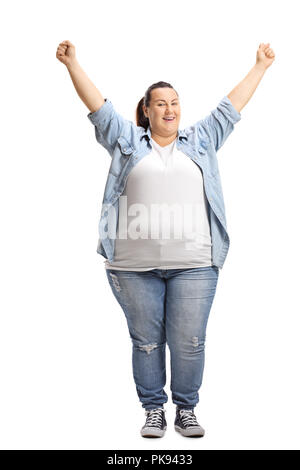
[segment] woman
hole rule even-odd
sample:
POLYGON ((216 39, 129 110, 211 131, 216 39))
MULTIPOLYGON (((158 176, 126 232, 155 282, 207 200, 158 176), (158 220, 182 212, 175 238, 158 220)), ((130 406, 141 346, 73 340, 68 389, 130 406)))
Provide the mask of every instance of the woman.
POLYGON ((95 127, 96 140, 109 152, 112 159, 105 188, 100 222, 97 252, 105 258, 106 275, 114 295, 125 314, 132 343, 132 364, 137 393, 146 415, 146 421, 140 432, 143 437, 162 437, 167 427, 164 406, 168 399, 164 388, 166 381, 165 348, 167 343, 170 351, 172 400, 176 407, 175 430, 188 437, 201 437, 205 432, 194 414, 194 409, 200 399, 198 393, 202 382, 207 322, 216 290, 219 274, 226 258, 229 246, 224 204, 216 154, 241 118, 240 112, 253 94, 265 71, 273 63, 275 55, 269 44, 260 44, 256 57, 256 63, 245 78, 228 94, 208 116, 183 130, 179 129, 181 111, 178 93, 169 83, 159 82, 150 86, 138 104, 135 125, 116 112, 110 100, 105 99, 85 74, 76 59, 74 45, 69 41, 64 41, 57 47, 57 58, 66 65, 78 94, 90 111, 88 117, 95 127))

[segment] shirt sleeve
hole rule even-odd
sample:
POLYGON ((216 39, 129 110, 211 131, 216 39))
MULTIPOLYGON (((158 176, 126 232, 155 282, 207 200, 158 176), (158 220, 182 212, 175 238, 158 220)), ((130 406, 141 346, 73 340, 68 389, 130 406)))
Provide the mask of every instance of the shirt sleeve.
POLYGON ((241 114, 235 109, 230 100, 227 96, 224 96, 219 103, 216 108, 212 110, 210 114, 201 120, 196 123, 197 128, 205 131, 208 135, 214 146, 216 151, 220 150, 219 149, 224 143, 233 130, 235 125, 241 118, 241 114))
POLYGON ((112 103, 109 99, 105 98, 105 102, 98 110, 94 112, 90 112, 87 116, 92 123, 95 127, 95 132, 96 140, 112 155, 118 139, 122 133, 125 126, 131 123, 116 112, 112 103))

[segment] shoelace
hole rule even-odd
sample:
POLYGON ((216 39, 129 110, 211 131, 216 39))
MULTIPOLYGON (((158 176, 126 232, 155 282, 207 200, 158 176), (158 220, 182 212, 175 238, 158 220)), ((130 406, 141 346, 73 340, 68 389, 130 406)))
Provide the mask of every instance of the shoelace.
POLYGON ((161 408, 156 408, 158 409, 146 410, 145 414, 147 415, 145 426, 160 427, 162 424, 163 411, 165 411, 161 408))
POLYGON ((180 416, 184 426, 199 426, 199 424, 197 421, 196 417, 193 412, 193 410, 189 410, 183 409, 181 410, 179 410, 180 416))

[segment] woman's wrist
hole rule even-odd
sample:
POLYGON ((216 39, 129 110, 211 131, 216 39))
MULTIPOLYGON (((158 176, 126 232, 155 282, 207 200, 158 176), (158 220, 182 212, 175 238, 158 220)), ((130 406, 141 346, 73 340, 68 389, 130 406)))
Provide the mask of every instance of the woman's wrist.
POLYGON ((265 65, 261 64, 258 62, 256 62, 255 67, 258 70, 264 72, 268 69, 267 68, 265 65))
POLYGON ((66 64, 67 69, 70 70, 71 70, 77 67, 79 64, 77 60, 78 59, 73 59, 73 60, 66 64))

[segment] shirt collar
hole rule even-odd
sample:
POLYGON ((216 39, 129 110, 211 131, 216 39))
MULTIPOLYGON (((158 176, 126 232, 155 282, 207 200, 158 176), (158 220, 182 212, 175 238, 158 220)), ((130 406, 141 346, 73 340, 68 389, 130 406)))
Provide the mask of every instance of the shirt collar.
MULTIPOLYGON (((151 138, 151 130, 149 125, 146 130, 142 131, 142 132, 140 139, 141 141, 144 136, 149 142, 151 138)), ((178 130, 178 136, 177 134, 178 139, 184 138, 187 139, 186 133, 183 131, 179 129, 178 130)))

